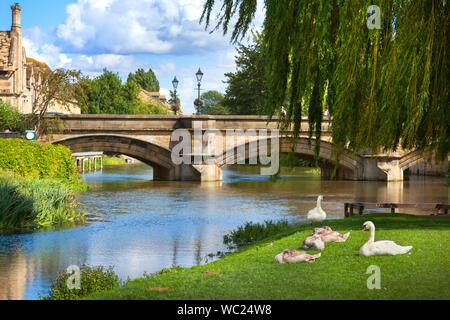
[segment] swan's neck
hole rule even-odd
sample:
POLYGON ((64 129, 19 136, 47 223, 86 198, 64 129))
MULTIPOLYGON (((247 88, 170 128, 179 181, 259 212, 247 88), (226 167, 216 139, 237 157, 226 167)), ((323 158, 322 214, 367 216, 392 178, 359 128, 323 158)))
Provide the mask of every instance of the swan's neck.
POLYGON ((371 226, 369 239, 368 242, 374 242, 375 240, 375 226, 371 226))
POLYGON ((321 200, 319 197, 317 200, 317 208, 321 208, 321 200))

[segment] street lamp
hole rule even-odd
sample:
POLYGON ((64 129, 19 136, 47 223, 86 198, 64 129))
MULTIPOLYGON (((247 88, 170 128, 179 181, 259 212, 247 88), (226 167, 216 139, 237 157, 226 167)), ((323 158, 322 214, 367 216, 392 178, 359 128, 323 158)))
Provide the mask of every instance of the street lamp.
POLYGON ((176 77, 175 77, 173 81, 172 82, 174 90, 174 96, 175 102, 174 100, 173 110, 175 114, 176 116, 179 110, 179 106, 177 100, 177 90, 179 82, 176 77))
POLYGON ((196 76, 198 83, 198 96, 197 103, 195 104, 197 108, 197 115, 201 114, 200 113, 200 109, 202 105, 200 94, 201 90, 201 82, 204 74, 203 73, 199 67, 198 73, 197 71, 196 76))

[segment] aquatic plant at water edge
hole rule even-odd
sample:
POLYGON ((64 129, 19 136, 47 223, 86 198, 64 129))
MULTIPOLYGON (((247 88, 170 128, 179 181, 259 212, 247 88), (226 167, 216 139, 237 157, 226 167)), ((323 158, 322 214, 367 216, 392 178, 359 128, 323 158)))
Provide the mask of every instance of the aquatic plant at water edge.
POLYGON ((288 224, 287 220, 283 220, 276 222, 269 220, 261 224, 257 223, 248 222, 243 226, 238 227, 238 229, 232 231, 228 234, 224 236, 224 243, 230 247, 236 246, 237 247, 242 247, 267 238, 274 235, 287 231, 291 230, 294 228, 288 224))
POLYGON ((79 223, 84 222, 85 216, 84 212, 79 208, 79 204, 76 202, 73 191, 67 186, 56 180, 49 180, 27 179, 2 172, 0 176, 0 228, 4 228, 8 229, 22 227, 45 226, 65 223, 70 222, 79 223))
POLYGON ((12 227, 19 225, 24 225, 33 222, 34 218, 33 211, 33 200, 27 197, 22 194, 17 186, 9 184, 4 181, 0 180, 0 228, 3 227, 7 228, 12 227))
POLYGON ((66 272, 60 272, 57 278, 53 283, 49 293, 46 297, 39 295, 40 300, 77 300, 92 293, 115 289, 123 285, 118 276, 114 271, 112 267, 106 269, 102 266, 94 267, 84 265, 80 267, 80 289, 70 289, 68 285, 68 280, 71 275, 66 272))

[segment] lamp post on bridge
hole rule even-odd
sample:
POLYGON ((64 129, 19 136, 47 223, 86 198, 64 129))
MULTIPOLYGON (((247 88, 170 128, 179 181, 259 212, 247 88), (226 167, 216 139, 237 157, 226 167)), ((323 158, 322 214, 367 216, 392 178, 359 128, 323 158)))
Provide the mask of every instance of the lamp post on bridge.
POLYGON ((175 76, 174 80, 172 82, 174 90, 174 101, 175 99, 173 106, 173 110, 176 116, 179 110, 180 110, 177 99, 177 90, 179 82, 175 76))
POLYGON ((197 71, 196 76, 198 84, 198 98, 195 102, 194 104, 196 108, 197 112, 197 115, 200 115, 200 108, 201 108, 203 104, 201 100, 201 93, 200 95, 201 89, 201 82, 204 74, 199 67, 198 73, 197 71))

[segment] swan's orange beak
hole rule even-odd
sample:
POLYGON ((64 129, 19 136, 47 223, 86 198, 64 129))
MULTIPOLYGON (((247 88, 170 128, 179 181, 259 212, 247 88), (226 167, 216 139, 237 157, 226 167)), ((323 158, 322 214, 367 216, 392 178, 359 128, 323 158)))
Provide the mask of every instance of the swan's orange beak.
POLYGON ((365 227, 360 231, 363 232, 366 230, 366 227, 365 227))

